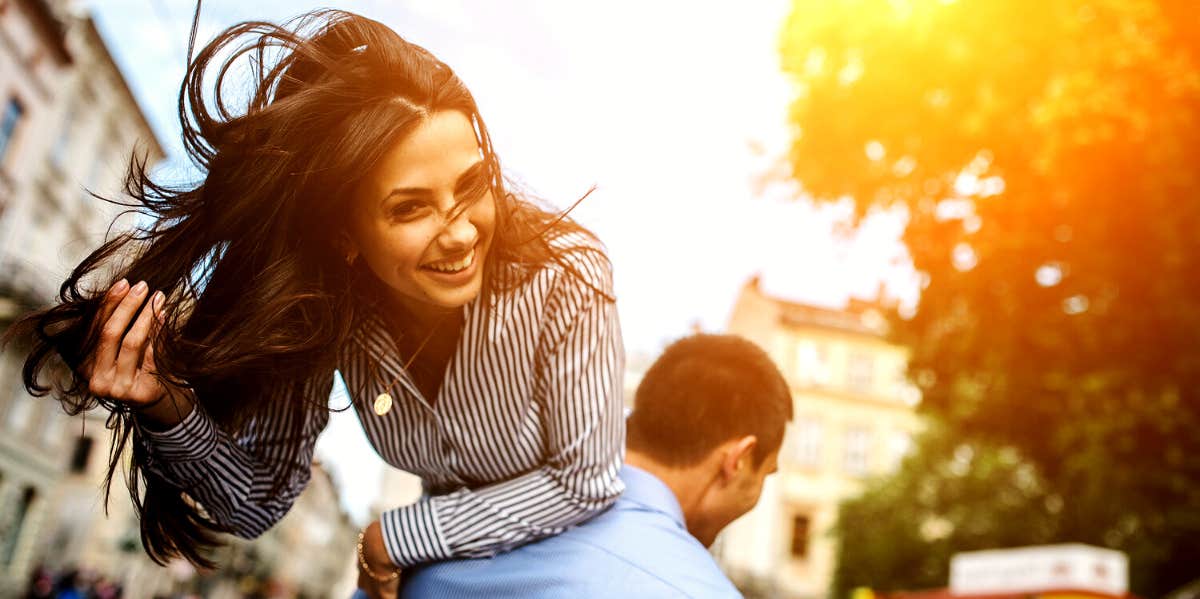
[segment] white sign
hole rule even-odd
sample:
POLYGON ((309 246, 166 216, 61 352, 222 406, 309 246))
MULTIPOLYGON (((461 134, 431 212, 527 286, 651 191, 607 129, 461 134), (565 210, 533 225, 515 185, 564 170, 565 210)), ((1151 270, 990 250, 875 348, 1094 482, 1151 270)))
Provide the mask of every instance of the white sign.
POLYGON ((1085 591, 1115 596, 1124 595, 1128 589, 1128 559, 1122 552, 1079 544, 1056 545, 959 553, 952 558, 950 572, 950 592, 954 595, 974 595, 1012 593, 1032 593, 1056 590, 1085 591))

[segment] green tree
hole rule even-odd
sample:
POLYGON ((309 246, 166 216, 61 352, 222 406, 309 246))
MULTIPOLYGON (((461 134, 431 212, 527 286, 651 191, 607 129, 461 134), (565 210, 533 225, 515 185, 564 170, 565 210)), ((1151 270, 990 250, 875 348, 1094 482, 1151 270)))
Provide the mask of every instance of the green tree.
POLYGON ((965 441, 943 429, 936 429, 923 437, 919 448, 893 476, 870 482, 862 494, 841 504, 835 533, 839 543, 839 558, 831 590, 835 597, 846 597, 854 587, 864 586, 883 592, 943 587, 947 582, 950 557, 960 551, 1046 543, 1056 538, 1064 504, 1015 447, 965 441))
POLYGON ((893 318, 896 338, 912 348, 910 375, 924 390, 923 408, 964 438, 1018 447, 1066 504, 1053 538, 1121 548, 1130 555, 1134 591, 1155 597, 1195 576, 1200 543, 1200 268, 1200 13, 1189 0, 795 0, 782 37, 783 67, 798 89, 789 116, 796 130, 788 157, 794 178, 816 199, 855 198, 861 215, 877 207, 902 210, 909 218, 904 240, 923 283, 919 305, 912 318, 893 318))

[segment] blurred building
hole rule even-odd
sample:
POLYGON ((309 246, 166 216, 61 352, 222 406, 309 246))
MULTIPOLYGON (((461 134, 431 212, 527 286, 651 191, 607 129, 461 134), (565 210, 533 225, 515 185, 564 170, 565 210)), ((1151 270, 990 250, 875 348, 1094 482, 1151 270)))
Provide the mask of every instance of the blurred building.
MULTIPOLYGON (((310 482, 281 521, 255 540, 226 537, 228 544, 214 553, 217 570, 201 571, 179 559, 162 568, 145 556, 139 537, 139 524, 130 499, 121 481, 115 481, 106 514, 100 489, 106 467, 108 439, 98 433, 99 441, 76 444, 70 474, 52 490, 47 530, 51 551, 39 561, 57 573, 78 565, 95 577, 102 577, 121 585, 124 599, 147 599, 181 593, 196 593, 215 599, 235 599, 245 597, 349 597, 354 588, 356 534, 359 529, 340 505, 338 487, 329 472, 318 462, 313 464, 310 482)), ((88 419, 88 427, 103 425, 88 419)))
POLYGON ((340 505, 338 488, 328 470, 318 463, 314 465, 312 481, 288 514, 274 530, 279 538, 275 576, 296 592, 296 596, 311 597, 346 597, 333 589, 347 571, 357 572, 356 549, 358 527, 340 505))
MULTIPOLYGON (((34 545, 33 553, 37 562, 57 573, 78 567, 120 585, 125 599, 147 599, 170 591, 191 574, 190 567, 165 569, 155 564, 145 555, 140 542, 140 525, 125 483, 118 473, 111 486, 111 496, 106 505, 102 484, 107 470, 112 433, 105 427, 103 415, 95 412, 84 416, 58 419, 67 421, 64 439, 68 448, 65 454, 68 458, 66 472, 47 490, 46 515, 41 537, 34 545)), ((49 398, 38 401, 49 403, 49 398)))
POLYGON ((219 570, 201 576, 199 580, 186 588, 215 599, 250 597, 330 597, 334 598, 349 597, 355 586, 345 587, 346 572, 356 572, 356 544, 358 527, 340 505, 338 487, 327 469, 318 462, 313 464, 311 481, 284 518, 260 537, 252 541, 234 540, 230 547, 218 556, 219 570))
POLYGON ((879 308, 853 299, 842 311, 781 300, 764 294, 756 277, 744 286, 735 305, 727 330, 756 342, 771 355, 792 386, 795 415, 788 428, 780 455, 778 474, 768 479, 757 507, 726 529, 712 549, 729 575, 751 596, 796 597, 825 597, 833 570, 836 540, 830 534, 840 500, 858 493, 865 478, 893 470, 908 451, 921 422, 914 412, 920 393, 906 381, 907 350, 886 341, 886 322, 879 308))
MULTIPOLYGON (((118 211, 111 205, 96 200, 84 191, 86 187, 105 195, 119 191, 127 161, 136 144, 154 164, 164 153, 90 18, 74 13, 68 0, 0 0, 0 329, 5 327, 22 312, 49 304, 64 276, 99 242, 118 211)), ((31 399, 19 381, 24 348, 16 343, 0 356, 0 597, 23 587, 34 564, 54 555, 54 529, 56 486, 68 477, 84 474, 91 464, 81 456, 107 441, 92 433, 104 432, 100 423, 67 418, 52 399, 31 399)), ((88 497, 95 499, 95 486, 88 497)))

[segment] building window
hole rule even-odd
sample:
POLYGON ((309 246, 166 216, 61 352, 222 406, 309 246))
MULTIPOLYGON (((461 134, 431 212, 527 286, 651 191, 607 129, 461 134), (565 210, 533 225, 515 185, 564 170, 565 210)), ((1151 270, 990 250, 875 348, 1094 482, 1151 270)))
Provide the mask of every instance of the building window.
POLYGON ((17 432, 25 432, 30 425, 33 407, 33 399, 23 392, 17 394, 11 398, 8 405, 7 424, 10 430, 17 432))
POLYGON ((70 472, 77 474, 84 473, 87 469, 91 454, 94 441, 91 436, 81 436, 76 439, 72 455, 70 466, 70 472))
POLYGON ((907 365, 903 361, 889 365, 890 379, 887 383, 891 387, 893 395, 897 398, 902 398, 904 391, 904 387, 908 384, 907 375, 907 365))
POLYGON ((796 370, 797 380, 801 385, 822 386, 828 385, 831 381, 829 351, 828 345, 810 340, 801 340, 797 348, 796 359, 796 370))
POLYGON ((80 191, 83 202, 87 204, 94 201, 93 193, 103 195, 110 192, 110 180, 113 174, 113 166, 115 159, 121 154, 120 146, 117 140, 119 136, 119 131, 114 123, 110 121, 105 126, 100 141, 94 149, 87 173, 80 191))
POLYGON ((52 409, 42 409, 43 416, 41 424, 41 441, 43 445, 50 448, 54 448, 62 443, 64 430, 66 424, 69 419, 60 410, 52 409))
POLYGON ((51 154, 51 160, 54 165, 60 169, 66 169, 76 118, 76 108, 72 105, 65 113, 62 121, 61 128, 54 144, 51 154))
POLYGON ((795 559, 807 559, 809 551, 809 540, 811 524, 810 517, 806 514, 798 514, 793 516, 792 521, 792 535, 790 549, 791 556, 795 559))
POLYGON ((847 385, 853 392, 866 393, 871 391, 873 384, 875 363, 872 355, 865 352, 855 351, 850 354, 847 366, 847 385))
POLYGON ((33 226, 40 236, 46 236, 52 233, 51 229, 57 229, 57 222, 62 215, 56 193, 47 180, 41 180, 39 186, 40 196, 32 208, 32 217, 33 226))
POLYGON ((870 432, 864 427, 850 427, 846 433, 844 452, 844 468, 847 473, 856 476, 866 475, 868 469, 868 463, 870 443, 870 432))
POLYGON ((800 417, 794 424, 790 433, 790 457, 796 463, 805 467, 818 468, 821 464, 821 456, 823 429, 821 422, 811 417, 806 418, 800 417))
POLYGON ((899 468, 902 461, 911 451, 913 446, 911 435, 904 431, 897 431, 892 433, 890 444, 889 458, 890 466, 893 471, 899 468))
POLYGON ((22 490, 15 508, 0 525, 0 560, 0 564, 11 564, 18 546, 21 533, 32 505, 37 495, 36 491, 33 487, 27 486, 22 490))
POLYGON ((23 117, 25 110, 23 105, 19 99, 11 97, 5 106, 2 115, 0 115, 0 162, 2 162, 7 155, 7 151, 14 137, 19 124, 23 117))

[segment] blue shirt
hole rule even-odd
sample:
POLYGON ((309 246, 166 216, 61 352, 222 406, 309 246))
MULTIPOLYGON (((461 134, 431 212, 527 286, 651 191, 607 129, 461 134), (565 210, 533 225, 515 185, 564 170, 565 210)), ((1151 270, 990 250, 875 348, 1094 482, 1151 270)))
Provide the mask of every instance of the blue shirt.
POLYGON ((490 558, 440 562, 405 574, 402 599, 519 598, 574 598, 597 597, 649 598, 687 597, 698 598, 741 598, 740 594, 724 575, 704 546, 687 531, 681 507, 670 488, 648 472, 626 465, 619 473, 627 488, 614 506, 595 518, 565 532, 490 558))

